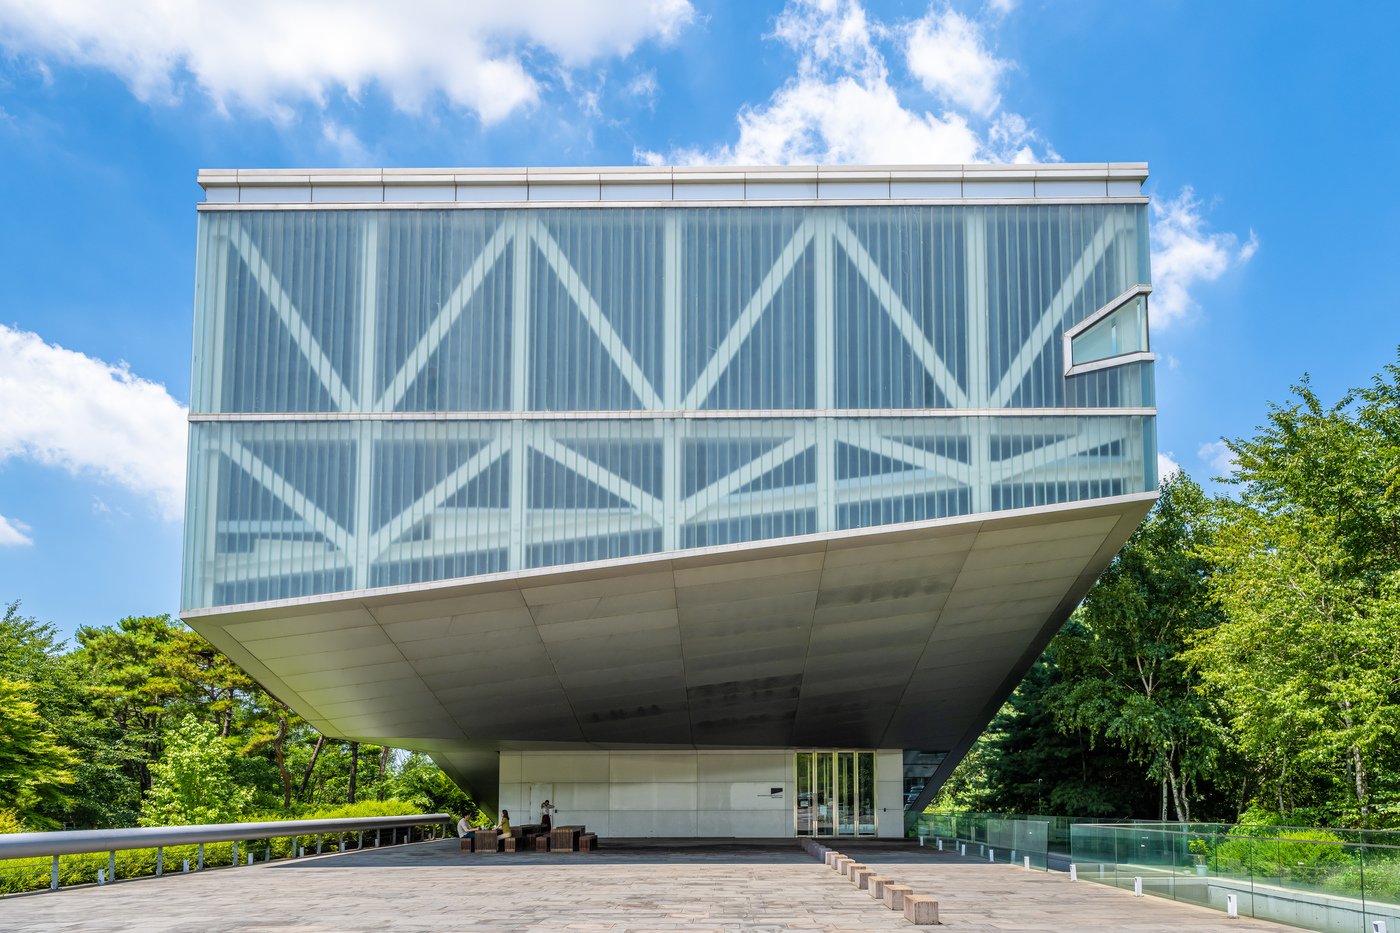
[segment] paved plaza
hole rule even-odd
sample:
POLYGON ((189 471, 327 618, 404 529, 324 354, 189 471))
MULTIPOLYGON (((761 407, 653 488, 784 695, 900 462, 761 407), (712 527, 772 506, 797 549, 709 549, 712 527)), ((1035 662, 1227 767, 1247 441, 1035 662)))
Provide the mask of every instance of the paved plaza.
MULTIPOLYGON (((695 933, 805 931, 909 931, 911 925, 789 842, 731 843, 680 841, 617 844, 592 853, 470 855, 459 852, 455 839, 425 843, 77 889, 0 899, 0 931, 147 931, 163 933, 206 931, 433 931, 608 931, 612 933, 686 930, 695 933)), ((1228 920, 1220 913, 1085 882, 1071 883, 1065 875, 1029 872, 900 843, 848 843, 842 850, 921 893, 938 896, 944 928, 965 931, 1231 931, 1284 931, 1292 928, 1246 919, 1228 920)))

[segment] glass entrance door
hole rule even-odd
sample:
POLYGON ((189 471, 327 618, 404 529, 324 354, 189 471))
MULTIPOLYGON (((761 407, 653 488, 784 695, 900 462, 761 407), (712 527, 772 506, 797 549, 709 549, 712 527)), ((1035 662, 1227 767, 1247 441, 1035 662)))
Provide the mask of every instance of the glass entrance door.
POLYGON ((798 836, 873 836, 876 832, 875 784, 875 753, 865 751, 814 750, 795 752, 795 829, 798 836))

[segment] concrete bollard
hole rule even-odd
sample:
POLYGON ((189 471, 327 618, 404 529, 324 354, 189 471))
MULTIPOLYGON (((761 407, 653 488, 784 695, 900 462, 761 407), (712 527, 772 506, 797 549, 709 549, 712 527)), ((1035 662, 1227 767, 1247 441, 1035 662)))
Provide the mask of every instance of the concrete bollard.
POLYGON ((868 894, 874 899, 883 901, 883 893, 885 885, 891 881, 884 876, 876 875, 872 874, 868 879, 866 889, 868 894))
POLYGON ((100 886, 105 885, 106 881, 106 869, 99 869, 97 877, 97 884, 100 886))
POLYGON ((1143 897, 1143 885, 1142 878, 1139 876, 1134 878, 1134 896, 1139 897, 1143 897))
POLYGON ((912 894, 912 889, 909 885, 888 884, 884 885, 883 900, 886 908, 903 913, 905 897, 912 894))
POLYGON ((926 837, 920 834, 919 839, 919 843, 920 847, 925 847, 925 843, 926 837))
POLYGON ((1238 919, 1238 902, 1237 895, 1233 894, 1226 894, 1226 906, 1227 918, 1238 919))
POLYGON ((1069 871, 1069 879, 1072 883, 1077 881, 1077 866, 1071 863, 1069 871))
POLYGON ((251 850, 247 854, 247 864, 251 866, 254 864, 254 854, 251 850))
POLYGON ((1031 860, 1029 856, 1023 856, 1023 867, 1025 871, 1031 871, 1031 860))
POLYGON ((944 840, 940 837, 937 841, 937 850, 940 852, 944 851, 944 840))
POLYGON ((905 920, 915 925, 935 925, 939 924, 938 915, 938 902, 934 897, 925 895, 908 895, 904 898, 903 907, 903 913, 905 920))
POLYGON ((995 851, 996 850, 992 849, 988 851, 988 859, 989 863, 995 863, 995 851))
POLYGON ((188 859, 184 859, 182 863, 182 873, 188 874, 190 870, 190 864, 188 859))
POLYGON ((874 870, 864 866, 860 866, 851 872, 851 880, 853 884, 858 890, 868 890, 869 878, 875 874, 874 870))

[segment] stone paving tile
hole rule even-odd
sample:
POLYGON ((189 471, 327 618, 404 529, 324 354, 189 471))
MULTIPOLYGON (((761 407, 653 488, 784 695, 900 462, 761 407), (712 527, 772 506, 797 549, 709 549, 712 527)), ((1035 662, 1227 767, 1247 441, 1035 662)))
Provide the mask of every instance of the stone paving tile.
MULTIPOLYGON (((458 851, 455 839, 277 863, 0 899, 0 932, 89 933, 134 930, 168 933, 223 931, 242 933, 323 933, 369 930, 399 933, 515 933, 519 931, 576 931, 582 933, 764 933, 910 930, 908 923, 790 843, 753 844, 635 843, 584 854, 469 855, 458 851)), ((851 845, 863 862, 938 898, 945 928, 973 933, 1031 933, 1035 931, 1284 931, 1285 927, 1248 920, 1228 921, 1219 913, 1154 898, 1138 898, 1105 886, 934 853, 903 843, 851 845)))

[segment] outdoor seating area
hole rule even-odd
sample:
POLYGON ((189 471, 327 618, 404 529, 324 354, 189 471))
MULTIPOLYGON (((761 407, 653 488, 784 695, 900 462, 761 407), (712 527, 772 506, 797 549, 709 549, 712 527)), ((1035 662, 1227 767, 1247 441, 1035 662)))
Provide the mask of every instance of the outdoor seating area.
POLYGON ((541 823, 515 825, 505 837, 496 829, 475 830, 474 835, 460 838, 460 851, 480 854, 528 852, 589 852, 598 849, 598 838, 596 833, 588 833, 585 825, 552 827, 546 830, 541 823))

